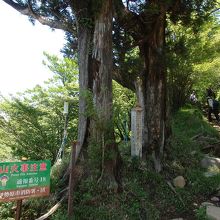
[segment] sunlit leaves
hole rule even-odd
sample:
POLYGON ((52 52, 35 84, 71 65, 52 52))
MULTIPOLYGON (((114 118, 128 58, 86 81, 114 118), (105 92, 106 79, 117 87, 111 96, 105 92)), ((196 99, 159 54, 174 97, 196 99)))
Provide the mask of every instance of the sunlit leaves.
POLYGON ((56 157, 57 152, 62 140, 64 122, 63 107, 64 101, 69 101, 68 128, 68 139, 67 144, 72 140, 76 138, 77 131, 78 101, 78 75, 76 61, 65 59, 60 61, 57 57, 48 55, 48 59, 47 64, 54 73, 54 77, 42 86, 37 86, 35 87, 8 99, 2 98, 0 105, 1 120, 0 127, 0 134, 1 138, 0 143, 1 146, 6 146, 12 149, 14 154, 20 157, 24 156, 30 159, 50 159, 53 161, 56 157))

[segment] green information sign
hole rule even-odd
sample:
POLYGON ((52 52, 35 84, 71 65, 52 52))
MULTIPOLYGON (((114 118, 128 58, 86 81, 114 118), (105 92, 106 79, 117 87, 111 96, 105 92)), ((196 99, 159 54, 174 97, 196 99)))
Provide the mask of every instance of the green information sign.
POLYGON ((50 160, 43 160, 41 161, 32 161, 12 162, 8 162, 0 163, 0 202, 2 202, 21 199, 33 197, 47 196, 50 192, 50 160))

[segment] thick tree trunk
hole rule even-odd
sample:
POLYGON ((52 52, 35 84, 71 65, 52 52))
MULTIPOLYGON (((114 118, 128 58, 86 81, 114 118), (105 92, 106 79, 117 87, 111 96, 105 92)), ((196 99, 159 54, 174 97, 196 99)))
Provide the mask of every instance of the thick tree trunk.
POLYGON ((91 51, 93 36, 93 28, 83 21, 87 20, 86 19, 91 21, 92 24, 92 14, 89 0, 85 0, 83 1, 70 1, 71 6, 76 13, 77 34, 78 42, 78 54, 79 76, 79 90, 80 94, 79 101, 79 114, 78 131, 78 135, 77 139, 78 143, 76 151, 76 159, 77 159, 82 148, 85 148, 88 144, 89 130, 90 120, 86 112, 87 106, 86 99, 86 93, 88 90, 92 91, 92 58, 91 51))
MULTIPOLYGON (((86 92, 90 90, 91 92, 92 88, 92 58, 91 53, 92 41, 93 33, 92 29, 87 27, 87 26, 80 23, 81 16, 80 18, 80 15, 77 22, 78 40, 78 53, 79 75, 79 88, 80 92, 79 103, 79 112, 78 133, 78 137, 77 139, 79 144, 77 146, 76 157, 77 159, 82 148, 88 145, 89 129, 90 120, 87 114, 86 113, 87 106, 86 99, 86 92)), ((82 17, 87 15, 85 15, 83 13, 82 17)))
POLYGON ((146 71, 143 77, 144 105, 144 144, 143 153, 147 153, 152 155, 153 160, 156 171, 160 172, 162 168, 161 160, 162 160, 165 142, 166 136, 166 117, 167 119, 166 110, 166 71, 164 63, 165 61, 164 55, 165 33, 165 11, 161 11, 160 16, 156 20, 154 24, 150 35, 140 49, 144 57, 146 71))
POLYGON ((102 7, 98 16, 95 21, 95 25, 93 45, 93 100, 96 112, 96 114, 92 122, 92 137, 100 148, 102 152, 102 168, 101 177, 109 181, 110 184, 115 184, 116 177, 117 163, 117 155, 118 157, 117 145, 115 144, 114 135, 112 113, 112 72, 113 68, 112 53, 112 0, 103 0, 102 7))

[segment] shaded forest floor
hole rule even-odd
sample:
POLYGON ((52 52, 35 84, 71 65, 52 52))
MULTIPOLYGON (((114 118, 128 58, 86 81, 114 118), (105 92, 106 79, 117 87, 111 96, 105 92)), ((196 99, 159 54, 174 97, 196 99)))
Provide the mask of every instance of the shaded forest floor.
MULTIPOLYGON (((123 191, 117 194, 108 189, 102 184, 97 182, 97 174, 89 175, 85 173, 80 182, 75 189, 74 194, 74 217, 71 219, 80 220, 108 220, 112 219, 117 220, 168 220, 176 218, 182 218, 185 220, 206 220, 205 208, 201 204, 204 202, 210 202, 212 197, 218 193, 220 184, 220 170, 215 170, 218 174, 208 177, 203 174, 208 170, 202 169, 200 163, 206 153, 212 156, 220 157, 219 151, 220 147, 220 138, 219 131, 220 127, 214 121, 210 125, 200 110, 192 107, 187 107, 182 109, 174 115, 172 123, 173 134, 165 151, 165 157, 163 163, 164 171, 159 174, 154 172, 150 158, 145 162, 130 158, 130 148, 129 144, 121 143, 119 147, 123 160, 122 173, 123 187, 123 191), (175 188, 173 185, 173 179, 178 176, 183 176, 187 182, 184 188, 175 188)), ((68 180, 61 178, 68 163, 67 159, 63 165, 57 170, 57 174, 52 177, 51 186, 51 197, 38 199, 27 200, 23 206, 23 214, 21 220, 31 220, 42 215, 54 205, 61 197, 62 192, 67 186, 68 180), (55 200, 54 194, 58 195, 55 200)), ((9 220, 14 214, 11 208, 15 205, 12 203, 6 203, 1 205, 0 210, 0 220, 9 220)), ((67 220, 67 202, 65 201, 57 211, 48 219, 55 220, 67 220)), ((93 161, 89 161, 87 165, 89 167, 94 165, 93 161)), ((217 201, 214 205, 220 205, 217 201)))

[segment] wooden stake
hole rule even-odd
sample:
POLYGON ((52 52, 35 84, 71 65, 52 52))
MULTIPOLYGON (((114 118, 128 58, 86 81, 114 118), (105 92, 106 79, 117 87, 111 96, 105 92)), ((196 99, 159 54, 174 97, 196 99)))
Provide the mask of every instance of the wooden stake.
POLYGON ((20 220, 22 208, 22 200, 17 200, 16 211, 16 215, 15 220, 20 220))
MULTIPOLYGON (((15 220, 20 220, 22 209, 22 200, 17 200, 16 207, 16 213, 15 220)), ((27 161, 27 158, 26 157, 22 157, 21 160, 22 161, 27 161)))
POLYGON ((70 165, 69 169, 70 168, 69 182, 69 186, 68 201, 68 218, 71 219, 73 215, 73 184, 74 186, 73 172, 75 164, 76 148, 77 142, 73 142, 71 152, 70 165))

